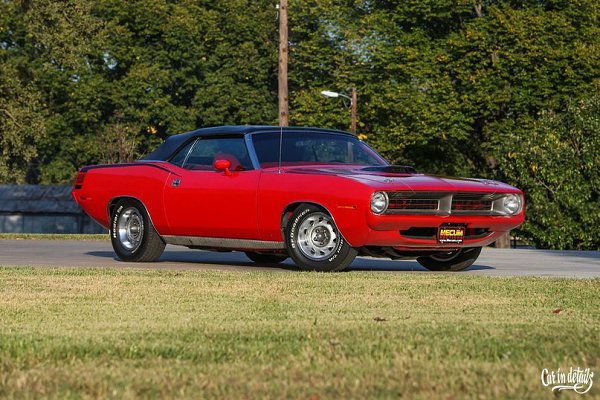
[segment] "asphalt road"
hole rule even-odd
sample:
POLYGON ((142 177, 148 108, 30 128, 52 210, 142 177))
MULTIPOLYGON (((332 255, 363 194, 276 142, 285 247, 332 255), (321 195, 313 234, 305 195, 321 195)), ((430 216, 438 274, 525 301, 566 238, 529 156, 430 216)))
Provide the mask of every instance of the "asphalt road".
MULTIPOLYGON (((224 253, 190 250, 184 247, 168 246, 160 261, 155 263, 127 263, 116 260, 109 241, 29 240, 0 240, 0 266, 70 267, 124 267, 166 269, 182 269, 248 271, 296 271, 295 267, 289 259, 279 266, 260 266, 249 261, 243 253, 235 252, 224 253)), ((600 252, 588 251, 558 251, 523 249, 503 249, 485 248, 476 263, 461 274, 467 274, 491 276, 544 276, 586 278, 600 277, 600 252)), ((359 257, 351 265, 351 271, 374 271, 404 273, 410 272, 431 273, 412 260, 402 260, 396 261, 359 257)))

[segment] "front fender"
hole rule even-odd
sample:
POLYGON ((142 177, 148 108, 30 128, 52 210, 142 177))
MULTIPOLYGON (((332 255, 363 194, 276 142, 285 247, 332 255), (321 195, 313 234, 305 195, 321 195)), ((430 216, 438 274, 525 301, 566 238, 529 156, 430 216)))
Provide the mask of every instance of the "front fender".
POLYGON ((259 232, 262 240, 282 240, 281 229, 281 223, 283 215, 293 204, 309 203, 317 205, 328 211, 333 218, 338 228, 348 243, 354 246, 360 245, 368 228, 365 216, 365 211, 368 206, 372 189, 356 181, 334 176, 320 176, 301 174, 279 173, 275 171, 266 171, 261 174, 258 195, 259 232))

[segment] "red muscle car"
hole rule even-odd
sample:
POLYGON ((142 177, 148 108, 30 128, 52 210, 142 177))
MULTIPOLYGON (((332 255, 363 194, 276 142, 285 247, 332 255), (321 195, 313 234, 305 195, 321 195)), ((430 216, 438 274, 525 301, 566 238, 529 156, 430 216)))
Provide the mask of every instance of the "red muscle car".
POLYGON ((86 166, 78 172, 73 191, 74 200, 95 220, 109 230, 114 251, 124 261, 155 261, 161 256, 166 244, 186 246, 193 249, 244 251, 249 258, 258 263, 278 263, 289 257, 303 270, 338 271, 347 268, 357 255, 362 255, 395 259, 413 258, 430 270, 464 270, 476 260, 482 248, 522 223, 524 218, 524 202, 521 190, 503 183, 482 179, 448 178, 420 174, 410 167, 391 165, 357 137, 345 132, 314 128, 255 126, 226 126, 202 129, 169 137, 158 149, 142 160, 128 164, 86 166))

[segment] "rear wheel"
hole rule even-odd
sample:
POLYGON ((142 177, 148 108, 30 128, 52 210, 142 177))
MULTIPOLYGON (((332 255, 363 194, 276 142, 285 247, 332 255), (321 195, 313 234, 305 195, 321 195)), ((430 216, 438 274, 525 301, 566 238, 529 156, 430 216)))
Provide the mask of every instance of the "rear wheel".
POLYGON ((111 240, 113 248, 117 256, 123 261, 146 262, 150 262, 158 260, 165 248, 165 243, 155 230, 145 209, 138 201, 132 199, 120 200, 116 205, 112 214, 111 233, 111 240))
POLYGON ((261 264, 274 264, 279 263, 284 261, 289 257, 286 255, 272 253, 272 254, 267 253, 249 252, 245 252, 246 256, 251 260, 256 263, 261 264))
POLYGON ((473 248, 465 248, 454 251, 441 253, 429 256, 417 258, 417 261, 424 267, 432 271, 461 271, 466 269, 474 263, 480 254, 482 247, 475 247, 473 248))
POLYGON ((321 209, 313 205, 303 204, 296 209, 290 218, 285 231, 286 243, 289 254, 299 268, 303 270, 324 272, 341 271, 347 268, 357 255, 357 251, 347 243, 337 228, 332 217, 321 209))

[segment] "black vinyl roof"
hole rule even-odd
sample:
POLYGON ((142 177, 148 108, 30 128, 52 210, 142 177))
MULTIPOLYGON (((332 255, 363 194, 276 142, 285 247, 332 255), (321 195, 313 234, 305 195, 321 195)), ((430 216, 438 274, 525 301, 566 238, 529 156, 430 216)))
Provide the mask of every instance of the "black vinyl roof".
POLYGON ((203 128, 188 132, 169 136, 158 148, 142 159, 148 161, 153 160, 162 161, 166 160, 176 151, 192 139, 197 137, 216 136, 240 136, 251 133, 264 132, 279 132, 282 128, 284 132, 304 131, 343 134, 354 136, 350 133, 338 130, 318 128, 300 127, 260 126, 262 125, 248 125, 234 126, 223 126, 203 128))

